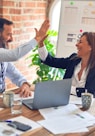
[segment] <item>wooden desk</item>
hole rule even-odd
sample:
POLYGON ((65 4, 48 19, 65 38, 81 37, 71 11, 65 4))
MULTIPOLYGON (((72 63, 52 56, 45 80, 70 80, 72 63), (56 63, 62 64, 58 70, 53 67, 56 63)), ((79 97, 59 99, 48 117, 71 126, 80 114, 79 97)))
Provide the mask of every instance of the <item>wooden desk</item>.
MULTIPOLYGON (((23 105, 22 110, 23 111, 22 114, 19 114, 26 117, 34 121, 37 121, 42 119, 44 118, 40 115, 39 111, 35 110, 36 111, 32 110, 29 109, 23 105)), ((22 134, 21 136, 54 136, 56 135, 54 135, 45 129, 43 128, 38 128, 40 129, 33 130, 33 131, 22 134)), ((84 133, 80 133, 66 134, 61 134, 55 136, 94 136, 95 136, 95 127, 88 129, 91 131, 84 133)), ((11 115, 10 108, 5 108, 4 110, 0 111, 0 120, 4 120, 3 119, 5 120, 13 117, 19 116, 17 115, 11 115)), ((0 107, 3 107, 2 101, 0 98, 0 107)))

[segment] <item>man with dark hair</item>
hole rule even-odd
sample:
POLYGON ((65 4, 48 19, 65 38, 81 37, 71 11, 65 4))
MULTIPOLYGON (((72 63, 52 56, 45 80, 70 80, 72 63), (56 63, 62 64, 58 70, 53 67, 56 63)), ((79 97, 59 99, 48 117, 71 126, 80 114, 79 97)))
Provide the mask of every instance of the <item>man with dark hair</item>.
POLYGON ((0 18, 0 62, 5 61, 9 62, 10 61, 15 61, 22 57, 34 48, 40 41, 41 40, 46 36, 46 33, 49 27, 49 20, 47 19, 44 21, 39 30, 39 31, 36 29, 35 28, 36 36, 34 37, 35 38, 26 43, 22 45, 17 47, 17 48, 10 50, 9 51, 6 47, 5 49, 5 45, 6 45, 13 40, 12 35, 13 26, 13 22, 8 20, 4 18, 0 18), (7 31, 9 30, 9 32, 6 33, 5 29, 7 29, 7 31), (10 28, 10 30, 8 29, 10 28))
POLYGON ((2 18, 0 18, 0 48, 1 46, 0 51, 2 50, 3 53, 0 52, 0 60, 5 61, 7 61, 5 62, 1 62, 0 65, 0 93, 4 92, 5 90, 5 76, 6 76, 15 84, 19 87, 19 88, 16 93, 20 93, 20 95, 26 97, 31 95, 31 91, 30 86, 26 79, 25 78, 15 67, 11 62, 7 62, 8 61, 13 61, 17 59, 21 57, 27 53, 41 41, 46 35, 46 33, 49 27, 49 21, 47 20, 45 20, 38 32, 37 28, 36 30, 35 28, 36 34, 35 38, 30 41, 27 43, 19 47, 17 48, 19 49, 12 51, 14 50, 9 50, 4 48, 8 48, 8 42, 14 41, 13 40, 13 36, 12 38, 13 30, 13 22, 10 21, 6 19, 2 18), (18 53, 19 57, 17 58, 16 57, 18 53), (26 53, 23 53, 24 52, 26 53), (13 54, 14 53, 16 54, 13 54))
POLYGON ((13 22, 9 20, 4 18, 0 18, 0 29, 3 31, 5 23, 7 25, 13 25, 13 22))

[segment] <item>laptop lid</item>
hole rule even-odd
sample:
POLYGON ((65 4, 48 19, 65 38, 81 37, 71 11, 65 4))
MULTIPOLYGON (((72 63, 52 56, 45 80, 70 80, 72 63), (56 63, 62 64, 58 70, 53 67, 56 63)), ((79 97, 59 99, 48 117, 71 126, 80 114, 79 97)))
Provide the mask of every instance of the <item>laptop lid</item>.
POLYGON ((24 100, 23 103, 24 104, 30 108, 31 109, 39 109, 51 107, 55 107, 65 105, 69 103, 70 92, 71 88, 71 84, 72 80, 70 79, 64 79, 64 80, 48 81, 40 82, 35 85, 35 90, 33 102, 32 103, 32 99, 30 100, 24 100))

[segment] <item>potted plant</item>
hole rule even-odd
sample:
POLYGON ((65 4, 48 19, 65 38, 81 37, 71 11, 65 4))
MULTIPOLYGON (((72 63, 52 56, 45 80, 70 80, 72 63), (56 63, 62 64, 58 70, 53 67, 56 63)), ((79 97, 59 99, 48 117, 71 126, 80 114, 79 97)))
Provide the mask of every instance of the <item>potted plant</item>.
MULTIPOLYGON (((36 69, 37 79, 33 81, 34 84, 38 82, 40 82, 50 80, 58 80, 62 79, 64 74, 64 70, 62 69, 53 68, 42 63, 39 56, 38 51, 38 46, 36 46, 32 51, 30 56, 27 58, 31 59, 31 64, 29 65, 30 67, 35 65, 36 67, 36 69)), ((47 49, 52 56, 55 56, 56 47, 54 46, 50 40, 50 37, 54 36, 53 37, 58 35, 58 34, 57 32, 53 30, 49 30, 48 33, 48 38, 45 39, 44 42, 46 46, 47 49)))

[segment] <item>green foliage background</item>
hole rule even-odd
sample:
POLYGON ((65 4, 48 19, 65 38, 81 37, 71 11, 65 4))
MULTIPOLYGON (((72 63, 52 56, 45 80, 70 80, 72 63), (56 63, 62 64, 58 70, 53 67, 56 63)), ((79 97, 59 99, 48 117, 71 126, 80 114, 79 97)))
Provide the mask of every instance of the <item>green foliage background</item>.
MULTIPOLYGON (((32 51, 30 56, 27 58, 31 59, 31 64, 28 66, 30 67, 35 65, 36 66, 38 67, 36 69, 37 79, 33 81, 34 84, 38 82, 40 82, 50 80, 58 80, 62 79, 65 71, 63 69, 59 69, 48 66, 42 63, 39 57, 38 50, 38 46, 36 46, 32 51)), ((44 41, 44 43, 49 53, 53 56, 55 56, 56 48, 56 46, 52 44, 50 40, 48 40, 52 37, 56 37, 58 34, 57 32, 53 30, 49 30, 47 34, 48 34, 48 39, 47 37, 44 41)))

